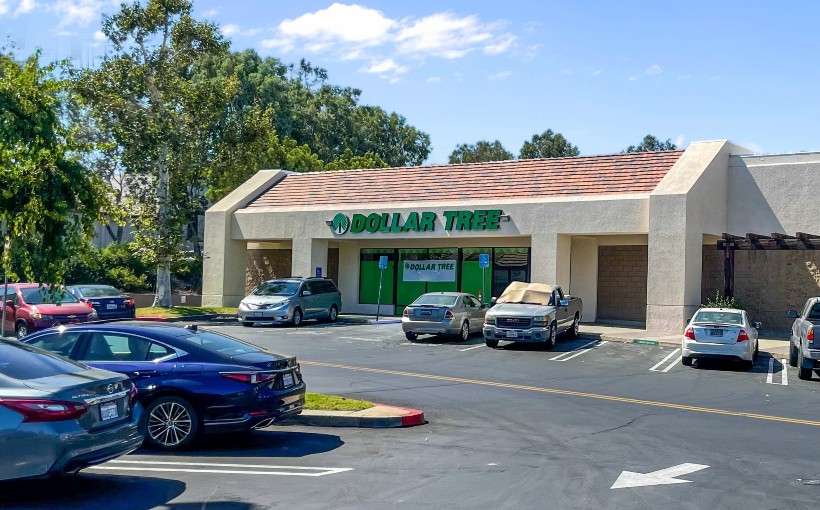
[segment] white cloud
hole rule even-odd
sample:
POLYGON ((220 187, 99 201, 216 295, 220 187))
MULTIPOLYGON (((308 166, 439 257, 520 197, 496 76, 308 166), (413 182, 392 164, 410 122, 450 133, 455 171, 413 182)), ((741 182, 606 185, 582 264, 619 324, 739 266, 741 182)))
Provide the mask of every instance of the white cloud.
POLYGON ((679 149, 683 147, 685 140, 685 139, 684 135, 680 134, 675 138, 674 142, 675 146, 679 148, 679 149))
POLYGON ((14 13, 15 16, 27 13, 33 10, 38 6, 34 0, 20 0, 20 1, 14 13))
POLYGON ((276 50, 280 53, 298 52, 303 53, 322 53, 340 60, 356 60, 371 61, 370 66, 362 67, 362 73, 373 67, 372 61, 382 62, 389 59, 398 66, 407 67, 400 61, 410 59, 417 62, 429 57, 447 60, 458 59, 476 51, 491 56, 511 52, 516 47, 518 38, 505 30, 507 21, 484 22, 476 15, 460 16, 451 12, 438 12, 422 17, 390 18, 381 11, 356 4, 344 4, 336 2, 326 8, 283 21, 276 27, 271 37, 260 41, 260 47, 276 50))
POLYGON ((368 67, 361 68, 360 71, 370 74, 378 74, 384 78, 391 78, 391 84, 398 75, 405 74, 409 69, 408 67, 398 64, 391 59, 385 59, 380 61, 375 61, 368 67))
POLYGON ((629 81, 635 81, 645 76, 655 75, 662 74, 662 69, 659 65, 655 64, 648 67, 644 72, 628 77, 629 81))
POLYGON ((99 30, 94 32, 93 37, 95 47, 96 46, 101 44, 107 41, 108 39, 104 33, 99 30))
POLYGON ((508 71, 503 71, 487 76, 487 78, 491 81, 495 81, 503 79, 508 77, 512 74, 511 72, 507 70, 508 71))
POLYGON ((8 13, 10 9, 9 2, 8 0, 0 0, 0 16, 4 15, 8 13))
POLYGON ((426 80, 427 83, 439 83, 441 82, 441 78, 437 76, 430 76, 432 77, 428 77, 426 80))
POLYGON ((599 69, 591 73, 591 76, 597 76, 601 74, 602 72, 603 71, 599 69))
POLYGON ((119 3, 115 0, 57 0, 46 7, 56 14, 60 19, 58 26, 60 28, 73 25, 86 26, 94 22, 100 22, 105 11, 119 3))
POLYGON ((205 11, 203 14, 203 17, 208 18, 212 18, 218 15, 220 11, 220 10, 216 8, 205 11))
POLYGON ((263 31, 259 28, 248 29, 243 31, 239 25, 235 24, 226 24, 220 28, 221 33, 226 37, 231 37, 237 35, 239 36, 250 37, 257 35, 263 31))

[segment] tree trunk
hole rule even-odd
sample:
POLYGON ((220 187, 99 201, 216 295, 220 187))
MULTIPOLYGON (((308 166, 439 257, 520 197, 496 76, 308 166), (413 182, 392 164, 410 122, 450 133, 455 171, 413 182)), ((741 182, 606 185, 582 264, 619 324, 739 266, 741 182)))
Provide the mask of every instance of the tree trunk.
POLYGON ((153 307, 172 308, 170 266, 170 252, 172 248, 169 244, 173 238, 170 231, 172 227, 169 223, 170 195, 170 182, 167 165, 168 147, 162 146, 159 152, 157 193, 158 217, 157 233, 159 240, 156 291, 153 307))

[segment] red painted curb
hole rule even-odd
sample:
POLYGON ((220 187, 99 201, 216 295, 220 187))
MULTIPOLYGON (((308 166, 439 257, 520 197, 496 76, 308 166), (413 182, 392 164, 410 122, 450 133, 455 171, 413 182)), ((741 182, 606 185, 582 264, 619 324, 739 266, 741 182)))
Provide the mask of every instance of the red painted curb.
POLYGON ((386 407, 395 409, 401 413, 401 427, 407 427, 421 425, 425 424, 426 422, 423 411, 418 409, 400 407, 381 404, 375 404, 379 407, 386 407))

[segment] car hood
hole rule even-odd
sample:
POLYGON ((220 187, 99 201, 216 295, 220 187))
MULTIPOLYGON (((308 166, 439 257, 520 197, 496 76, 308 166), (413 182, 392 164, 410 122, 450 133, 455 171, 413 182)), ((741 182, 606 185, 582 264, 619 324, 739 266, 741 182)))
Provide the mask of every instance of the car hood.
POLYGON ((554 310, 554 306, 544 305, 509 303, 502 303, 494 305, 488 312, 488 314, 496 315, 513 316, 529 317, 549 314, 554 310))
POLYGON ((37 311, 43 314, 54 315, 88 315, 92 310, 88 305, 81 303, 63 303, 59 305, 53 304, 42 304, 30 305, 36 307, 37 311))
POLYGON ((286 302, 294 296, 262 296, 248 295, 241 301, 246 304, 259 305, 268 305, 286 302))

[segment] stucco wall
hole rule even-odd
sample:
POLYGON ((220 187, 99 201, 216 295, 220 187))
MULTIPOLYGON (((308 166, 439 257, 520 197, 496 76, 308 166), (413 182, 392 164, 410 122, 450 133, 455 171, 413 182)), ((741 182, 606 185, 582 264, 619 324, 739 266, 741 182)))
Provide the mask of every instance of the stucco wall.
POLYGON ((290 276, 291 268, 292 251, 289 249, 247 249, 247 264, 245 288, 246 293, 247 293, 264 281, 270 279, 290 276))
POLYGON ((647 246, 599 246, 598 251, 599 256, 598 267, 598 287, 597 318, 634 321, 646 321, 647 287, 647 246))

